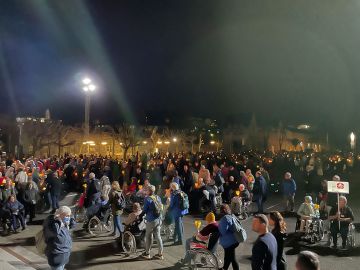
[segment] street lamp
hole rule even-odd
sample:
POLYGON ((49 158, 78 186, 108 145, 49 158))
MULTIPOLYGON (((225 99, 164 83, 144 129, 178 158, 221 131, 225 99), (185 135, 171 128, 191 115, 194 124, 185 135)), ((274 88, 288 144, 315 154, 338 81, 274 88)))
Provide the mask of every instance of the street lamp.
POLYGON ((90 113, 90 93, 95 91, 96 90, 96 86, 93 84, 91 79, 87 77, 85 77, 82 81, 83 86, 82 88, 85 93, 85 120, 85 131, 84 129, 85 134, 85 138, 88 138, 89 136, 89 131, 90 113))
POLYGON ((350 137, 350 144, 351 150, 355 150, 356 142, 356 137, 354 133, 355 132, 351 132, 350 137))

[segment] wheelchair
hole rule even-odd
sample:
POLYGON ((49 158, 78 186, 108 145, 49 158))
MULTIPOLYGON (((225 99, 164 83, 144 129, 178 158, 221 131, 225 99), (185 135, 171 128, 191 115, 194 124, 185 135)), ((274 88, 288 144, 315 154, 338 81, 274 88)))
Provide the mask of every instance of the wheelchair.
POLYGON ((164 240, 167 241, 168 241, 173 237, 175 229, 175 225, 172 217, 170 211, 166 211, 166 213, 163 217, 161 229, 161 234, 164 240))
MULTIPOLYGON (((356 242, 357 238, 356 235, 359 231, 360 233, 360 223, 350 223, 349 226, 348 234, 347 235, 346 248, 349 249, 355 248, 357 243, 356 242)), ((328 245, 330 246, 332 243, 332 235, 330 229, 327 235, 328 237, 328 245)), ((338 239, 339 238, 341 237, 339 232, 337 235, 338 239)))
MULTIPOLYGON (((324 221, 317 215, 313 217, 312 217, 307 228, 306 227, 304 239, 309 241, 312 245, 324 239, 325 233, 324 221)), ((295 232, 299 232, 301 222, 301 218, 299 215, 295 226, 295 232)))
POLYGON ((112 232, 114 229, 113 216, 111 212, 111 209, 107 209, 105 213, 99 213, 90 218, 87 224, 87 231, 93 236, 98 236, 103 234, 112 232))
POLYGON ((249 216, 249 207, 251 203, 251 201, 245 201, 240 197, 233 197, 230 204, 232 212, 233 213, 242 220, 244 220, 248 218, 249 216))
MULTIPOLYGON (((205 194, 202 194, 204 195, 200 198, 199 205, 199 209, 201 213, 207 213, 211 211, 212 211, 211 206, 211 201, 207 198, 205 194)), ((215 195, 215 206, 216 210, 219 210, 222 204, 222 198, 221 193, 217 193, 217 189, 214 189, 215 195)))
POLYGON ((224 263, 223 261, 224 255, 224 251, 221 246, 217 244, 217 248, 215 254, 214 254, 208 249, 208 245, 211 235, 204 237, 202 241, 198 242, 199 241, 192 241, 190 244, 190 248, 187 252, 191 259, 189 265, 189 269, 193 270, 206 269, 212 269, 217 270, 222 268, 224 263))
MULTIPOLYGON (((16 226, 14 229, 12 226, 12 220, 11 222, 12 215, 14 215, 14 213, 10 213, 10 211, 8 211, 0 209, 0 225, 2 229, 2 233, 4 234, 8 234, 12 231, 14 232, 21 227, 20 221, 17 217, 15 220, 16 224, 16 226)), ((21 215, 24 221, 24 225, 25 223, 25 213, 23 209, 21 210, 19 210, 15 215, 21 215)))
POLYGON ((140 247, 144 246, 145 236, 145 219, 141 219, 134 222, 133 224, 126 226, 124 231, 122 234, 121 244, 122 246, 123 252, 129 255, 137 252, 137 248, 140 247))

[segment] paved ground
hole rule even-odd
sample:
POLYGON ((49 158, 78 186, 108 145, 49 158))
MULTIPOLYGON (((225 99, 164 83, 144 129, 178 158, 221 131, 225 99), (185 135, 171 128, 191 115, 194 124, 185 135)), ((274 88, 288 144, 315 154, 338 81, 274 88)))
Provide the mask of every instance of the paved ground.
MULTIPOLYGON (((121 251, 120 245, 110 237, 90 237, 79 228, 74 231, 74 246, 69 265, 68 264, 67 269, 99 269, 103 270, 110 269, 181 269, 177 262, 184 256, 184 248, 181 246, 171 246, 170 242, 165 243, 165 260, 161 261, 153 260, 147 261, 143 261, 136 257, 140 254, 133 254, 127 258, 121 251)), ((17 269, 48 269, 44 258, 36 254, 36 250, 34 246, 34 235, 41 229, 41 219, 44 216, 39 216, 38 225, 29 226, 27 230, 18 234, 0 238, 0 270, 2 263, 9 263, 17 269)), ((309 249, 318 253, 321 257, 322 268, 339 269, 358 269, 360 264, 360 249, 356 248, 351 252, 336 252, 325 246, 326 242, 322 242, 312 246, 304 245, 304 243, 293 241, 289 241, 286 250, 289 265, 289 269, 292 269, 296 259, 296 254, 301 250, 309 249)), ((237 254, 242 269, 251 269, 250 262, 251 250, 252 244, 256 237, 255 233, 251 232, 251 218, 242 222, 248 233, 249 239, 237 248, 237 254)), ((184 220, 185 233, 186 237, 190 237, 194 232, 194 220, 201 217, 186 216, 184 220)), ((267 211, 281 209, 279 196, 270 196, 270 198, 266 205, 267 211)), ((350 198, 350 205, 355 211, 355 216, 360 217, 360 197, 355 193, 350 198)), ((289 233, 294 232, 295 222, 295 218, 286 218, 289 233)), ((351 189, 355 191, 360 184, 353 180, 351 189)), ((65 204, 71 204, 71 197, 65 200, 65 204)), ((9 265, 2 269, 11 269, 9 265)), ((303 196, 297 196, 299 200, 303 196)), ((157 250, 153 250, 154 255, 157 250)))

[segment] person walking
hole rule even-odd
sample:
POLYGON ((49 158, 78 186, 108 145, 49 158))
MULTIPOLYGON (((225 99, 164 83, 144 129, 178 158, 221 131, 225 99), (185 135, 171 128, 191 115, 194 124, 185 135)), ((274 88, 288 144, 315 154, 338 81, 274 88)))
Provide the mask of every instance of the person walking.
POLYGON ((273 234, 269 232, 268 228, 269 224, 268 218, 263 214, 258 214, 253 217, 252 228, 254 232, 258 233, 258 237, 253 246, 252 250, 252 254, 251 265, 253 270, 277 270, 277 243, 275 238, 273 234))
POLYGON ((287 268, 286 256, 284 252, 284 242, 286 238, 286 224, 283 217, 282 216, 278 211, 274 211, 269 213, 269 225, 273 228, 271 232, 274 236, 277 242, 277 270, 286 270, 287 268))
POLYGON ((163 254, 163 244, 160 233, 161 225, 162 212, 163 206, 161 200, 159 196, 155 195, 155 186, 151 185, 149 189, 149 196, 145 198, 143 212, 146 216, 145 218, 147 222, 146 224, 145 243, 145 250, 141 256, 142 258, 150 260, 151 258, 150 252, 153 240, 153 235, 155 235, 158 247, 158 254, 153 258, 162 260, 164 259, 163 254))
POLYGON ((228 204, 223 204, 221 207, 221 213, 225 215, 220 219, 218 228, 220 233, 220 244, 224 249, 225 252, 224 257, 224 263, 223 270, 227 270, 231 263, 234 270, 239 270, 239 265, 237 261, 236 256, 235 250, 239 245, 239 244, 234 235, 233 226, 233 217, 230 208, 228 204))
POLYGON ((66 206, 62 206, 56 210, 54 215, 51 215, 46 218, 43 225, 44 234, 46 246, 45 255, 47 256, 48 262, 52 270, 64 270, 67 263, 68 263, 72 247, 72 240, 69 229, 75 226, 75 222, 73 218, 71 218, 71 209, 66 206))
POLYGON ((294 210, 294 200, 296 189, 296 183, 292 176, 290 172, 286 172, 284 178, 282 185, 282 188, 285 205, 285 212, 289 212, 287 211, 293 212, 294 210))
POLYGON ((184 196, 183 192, 179 189, 179 185, 177 183, 173 182, 170 185, 171 193, 169 209, 173 218, 175 224, 174 239, 174 245, 183 245, 184 241, 184 232, 183 221, 182 219, 184 215, 188 214, 188 209, 183 209, 181 208, 182 200, 184 196))
POLYGON ((95 173, 90 173, 87 187, 86 194, 85 206, 86 208, 89 207, 99 201, 100 199, 101 194, 100 181, 96 178, 95 173))
POLYGON ((123 211, 121 203, 121 199, 125 199, 123 195, 118 181, 113 181, 111 186, 111 190, 109 194, 109 203, 111 204, 111 208, 113 216, 114 224, 114 231, 112 235, 116 237, 120 237, 123 231, 124 231, 121 219, 121 215, 123 211))
POLYGON ((258 213, 263 213, 263 208, 265 200, 266 202, 267 192, 267 188, 266 181, 263 177, 260 171, 257 171, 255 175, 256 176, 254 185, 253 190, 253 201, 256 202, 258 209, 258 213))
POLYGON ((62 187, 60 179, 56 177, 54 172, 51 170, 50 169, 47 173, 46 181, 48 186, 52 204, 52 212, 55 213, 56 209, 60 208, 59 207, 59 198, 61 193, 61 189, 62 187))
POLYGON ((22 195, 25 209, 25 219, 29 214, 29 223, 31 223, 33 219, 34 217, 35 219, 35 211, 37 199, 37 196, 38 192, 34 186, 34 184, 31 180, 31 182, 28 182, 26 187, 22 195))

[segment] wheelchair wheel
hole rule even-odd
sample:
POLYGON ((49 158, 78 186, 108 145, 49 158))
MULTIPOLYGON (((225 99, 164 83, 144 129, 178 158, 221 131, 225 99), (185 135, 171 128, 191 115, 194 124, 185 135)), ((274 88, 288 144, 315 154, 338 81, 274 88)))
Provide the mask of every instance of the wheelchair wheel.
POLYGON ((205 196, 204 197, 200 199, 199 205, 199 209, 201 213, 207 213, 211 211, 211 202, 208 200, 207 200, 205 196))
POLYGON ((136 241, 135 237, 131 232, 127 231, 125 231, 122 235, 122 246, 123 250, 126 254, 130 254, 136 252, 136 241))
POLYGON ((325 235, 324 228, 324 224, 323 220, 319 219, 318 222, 317 228, 318 240, 319 241, 323 240, 325 235))
POLYGON ((216 256, 219 269, 223 268, 224 264, 224 249, 219 245, 218 245, 215 255, 216 256))
POLYGON ((110 232, 114 231, 114 225, 113 216, 114 215, 110 214, 108 220, 105 222, 104 222, 103 226, 106 232, 110 232))
POLYGON ((86 211, 84 207, 79 208, 81 207, 76 206, 74 212, 74 218, 77 223, 81 223, 84 222, 85 217, 85 213, 86 211))
POLYGON ((216 270, 219 269, 218 262, 218 261, 214 254, 213 254, 208 250, 204 249, 201 249, 194 251, 192 258, 191 257, 190 269, 194 270, 205 269, 212 269, 216 270))
POLYGON ((164 236, 164 240, 167 241, 168 241, 173 237, 175 228, 174 229, 174 224, 170 224, 166 225, 164 224, 162 227, 162 232, 164 236))
POLYGON ((88 230, 90 234, 96 236, 96 235, 100 235, 102 232, 102 225, 100 220, 95 216, 89 220, 88 226, 88 230))
POLYGON ((349 225, 349 230, 347 240, 347 244, 349 248, 354 248, 356 244, 355 229, 354 225, 352 224, 349 225))

